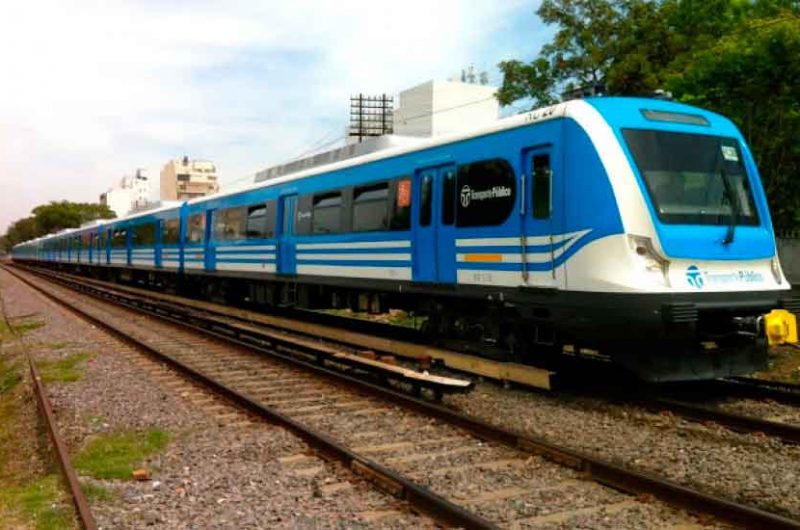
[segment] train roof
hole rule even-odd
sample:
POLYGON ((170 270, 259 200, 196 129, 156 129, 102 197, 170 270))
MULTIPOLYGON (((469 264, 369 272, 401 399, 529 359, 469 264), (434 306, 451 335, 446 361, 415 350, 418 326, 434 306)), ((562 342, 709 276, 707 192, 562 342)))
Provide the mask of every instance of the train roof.
POLYGON ((132 214, 120 218, 104 220, 97 225, 89 228, 70 229, 45 236, 39 239, 92 229, 102 226, 136 219, 180 208, 184 204, 195 205, 274 186, 333 171, 345 169, 418 151, 542 122, 569 116, 580 111, 590 104, 610 125, 646 109, 670 112, 688 112, 713 120, 714 126, 723 122, 726 126, 733 125, 727 118, 700 108, 664 99, 618 97, 594 97, 590 98, 572 100, 532 110, 499 120, 489 125, 462 132, 442 135, 423 140, 418 143, 394 147, 343 160, 298 171, 263 181, 249 184, 215 194, 132 214))

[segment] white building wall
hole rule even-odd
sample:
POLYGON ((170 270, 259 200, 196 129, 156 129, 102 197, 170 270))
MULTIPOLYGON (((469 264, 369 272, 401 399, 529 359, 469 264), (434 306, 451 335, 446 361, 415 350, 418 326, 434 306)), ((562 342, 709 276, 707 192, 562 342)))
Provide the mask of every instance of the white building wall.
POLYGON ((434 136, 465 131, 491 124, 499 118, 499 104, 494 95, 498 91, 496 87, 451 81, 429 81, 400 93, 398 107, 394 113, 394 132, 399 135, 418 136, 434 136))
POLYGON ((127 215, 133 208, 133 190, 130 188, 114 188, 105 193, 106 203, 111 210, 119 217, 127 215))

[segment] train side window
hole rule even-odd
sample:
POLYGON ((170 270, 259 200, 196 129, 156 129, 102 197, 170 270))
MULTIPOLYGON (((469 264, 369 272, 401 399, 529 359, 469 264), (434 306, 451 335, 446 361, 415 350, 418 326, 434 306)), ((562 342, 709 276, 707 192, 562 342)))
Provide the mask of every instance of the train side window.
POLYGON ((442 186, 442 225, 453 225, 455 218, 455 192, 456 188, 455 175, 455 171, 451 170, 447 170, 443 175, 442 186))
POLYGON ((246 235, 247 239, 264 239, 274 237, 275 223, 275 201, 270 201, 264 204, 252 205, 247 208, 246 235))
POLYGON ((341 192, 333 192, 315 195, 313 199, 312 222, 312 234, 324 234, 337 233, 341 231, 342 196, 341 192))
POLYGON ((491 226, 499 225, 506 221, 515 206, 516 180, 514 173, 510 165, 506 160, 498 158, 458 166, 457 187, 459 191, 459 198, 457 206, 456 225, 460 227, 491 226))
POLYGON ((411 226, 412 181, 410 177, 405 176, 392 181, 393 203, 393 210, 390 225, 390 229, 394 231, 402 231, 409 230, 411 226))
POLYGON ((180 220, 177 218, 165 220, 162 224, 162 234, 161 238, 162 244, 166 245, 179 243, 180 235, 180 220))
POLYGON ((422 180, 421 194, 420 215, 419 221, 421 226, 426 226, 430 225, 432 217, 432 203, 433 187, 432 189, 433 180, 431 174, 424 174, 422 180))
POLYGON ((119 229, 114 231, 112 238, 112 248, 117 249, 125 248, 127 244, 127 229, 119 229))
POLYGON ((132 234, 132 246, 151 246, 155 244, 156 229, 155 224, 151 223, 141 224, 133 227, 132 234))
POLYGON ((537 219, 546 219, 550 217, 551 213, 551 188, 552 172, 549 154, 533 155, 532 168, 533 192, 532 211, 533 217, 537 219))
POLYGON ((216 241, 231 241, 240 240, 245 238, 246 217, 247 212, 245 207, 235 207, 214 211, 214 225, 213 239, 216 241))
POLYGON ((353 213, 352 226, 354 232, 373 231, 387 230, 389 226, 389 209, 388 205, 389 187, 388 181, 375 184, 355 188, 353 196, 353 213))
POLYGON ((186 240, 191 243, 199 243, 203 242, 205 231, 205 220, 206 214, 203 212, 188 217, 187 221, 186 240))

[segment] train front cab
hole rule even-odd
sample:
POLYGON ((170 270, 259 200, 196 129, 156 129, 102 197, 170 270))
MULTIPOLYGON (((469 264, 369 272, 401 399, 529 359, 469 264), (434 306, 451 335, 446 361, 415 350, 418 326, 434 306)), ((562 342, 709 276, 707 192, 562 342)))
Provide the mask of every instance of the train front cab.
POLYGON ((623 339, 640 346, 620 352, 617 358, 640 374, 657 374, 658 379, 694 379, 744 373, 766 368, 768 345, 797 339, 796 314, 800 309, 800 300, 793 298, 779 263, 768 207, 755 163, 740 132, 728 119, 693 107, 647 100, 638 105, 622 105, 613 99, 592 102, 610 122, 630 164, 646 210, 636 212, 636 205, 621 204, 630 249, 640 280, 640 293, 608 294, 610 305, 627 304, 630 309, 621 315, 630 326, 623 339))

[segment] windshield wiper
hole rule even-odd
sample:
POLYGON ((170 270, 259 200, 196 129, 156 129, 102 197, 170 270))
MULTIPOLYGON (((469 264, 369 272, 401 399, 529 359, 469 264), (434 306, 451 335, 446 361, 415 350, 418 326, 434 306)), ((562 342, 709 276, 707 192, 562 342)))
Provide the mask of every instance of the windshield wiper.
POLYGON ((731 214, 726 235, 722 242, 723 245, 729 245, 734 241, 736 225, 738 223, 739 213, 739 204, 734 192, 732 184, 724 168, 724 161, 720 165, 720 173, 726 193, 729 197, 731 208, 731 214))

